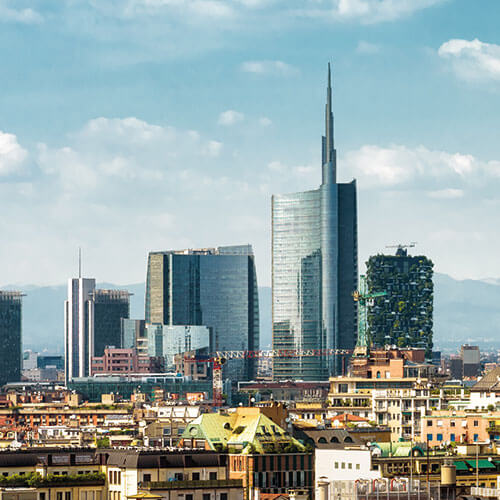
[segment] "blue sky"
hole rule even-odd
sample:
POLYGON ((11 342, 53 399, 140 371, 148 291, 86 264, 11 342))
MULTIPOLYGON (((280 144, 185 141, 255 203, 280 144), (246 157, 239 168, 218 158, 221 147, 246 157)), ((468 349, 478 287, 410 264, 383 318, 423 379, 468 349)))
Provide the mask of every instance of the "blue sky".
POLYGON ((0 195, 3 207, 0 217, 2 276, 0 283, 60 283, 74 273, 78 246, 83 246, 86 273, 102 281, 128 283, 143 280, 148 250, 244 243, 254 244, 261 285, 270 284, 270 194, 315 188, 319 182, 327 60, 333 63, 335 132, 340 180, 358 179, 360 263, 389 244, 417 240, 417 250, 433 258, 437 270, 461 278, 499 277, 500 169, 500 35, 498 28, 500 5, 497 0, 470 1, 432 0, 49 0, 42 1, 0 0, 0 195))

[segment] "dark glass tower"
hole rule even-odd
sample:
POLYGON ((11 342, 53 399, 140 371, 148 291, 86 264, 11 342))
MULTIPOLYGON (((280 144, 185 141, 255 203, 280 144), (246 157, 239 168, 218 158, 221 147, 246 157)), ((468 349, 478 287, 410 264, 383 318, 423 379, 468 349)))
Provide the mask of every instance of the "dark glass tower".
POLYGON ((0 385, 10 382, 17 382, 21 380, 22 352, 21 317, 22 303, 22 293, 13 291, 0 291, 0 385))
POLYGON ((122 347, 121 330, 121 320, 129 318, 129 313, 130 293, 124 290, 102 289, 96 289, 92 294, 89 302, 90 334, 92 345, 90 351, 92 356, 104 356, 104 348, 112 346, 119 348, 122 347))
MULTIPOLYGON (((351 294, 357 287, 358 266, 357 261, 357 206, 355 181, 346 184, 336 183, 336 152, 334 144, 330 65, 328 71, 327 99, 325 113, 325 135, 322 141, 322 185, 316 190, 284 195, 274 195, 272 199, 273 349, 352 349, 356 341, 356 307, 351 294)), ((274 358, 273 375, 275 379, 290 379, 319 380, 343 371, 343 360, 339 357, 274 358)))
MULTIPOLYGON (((259 348, 259 314, 257 281, 254 257, 251 245, 242 245, 209 249, 157 252, 151 252, 148 257, 148 265, 146 289, 145 318, 147 324, 178 325, 203 325, 211 328, 213 335, 210 350, 254 350, 259 348)), ((255 377, 255 369, 254 360, 231 360, 225 369, 225 376, 234 380, 247 380, 255 377)))

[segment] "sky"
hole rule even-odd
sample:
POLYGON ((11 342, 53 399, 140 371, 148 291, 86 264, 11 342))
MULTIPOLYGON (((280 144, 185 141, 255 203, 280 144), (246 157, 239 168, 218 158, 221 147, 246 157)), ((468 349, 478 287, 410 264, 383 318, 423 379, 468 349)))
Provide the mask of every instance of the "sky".
POLYGON ((77 273, 78 247, 82 247, 84 274, 102 281, 125 284, 144 281, 148 251, 251 243, 255 250, 259 284, 267 287, 271 280, 271 195, 317 188, 320 182, 327 62, 332 62, 335 136, 340 181, 358 180, 360 268, 372 254, 394 251, 385 246, 417 241, 413 252, 430 256, 437 270, 459 279, 500 278, 500 41, 498 0, 224 0, 0 0, 0 284, 59 284, 77 273))

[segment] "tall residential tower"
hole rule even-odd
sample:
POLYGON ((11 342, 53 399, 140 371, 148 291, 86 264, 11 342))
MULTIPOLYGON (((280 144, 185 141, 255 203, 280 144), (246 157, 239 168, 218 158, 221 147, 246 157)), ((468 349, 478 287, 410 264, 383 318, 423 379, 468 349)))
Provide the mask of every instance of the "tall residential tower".
MULTIPOLYGON (((334 125, 332 109, 331 74, 328 65, 328 82, 325 115, 325 135, 322 141, 322 185, 315 190, 284 195, 274 195, 272 199, 272 271, 273 303, 273 349, 352 349, 356 341, 356 307, 351 294, 357 287, 358 266, 357 251, 357 215, 356 182, 336 183, 336 151, 334 145, 334 125)), ((273 358, 273 377, 278 380, 287 379, 320 380, 342 371, 342 360, 339 356, 319 357, 273 358)))
POLYGON ((368 325, 372 342, 377 346, 394 345, 401 347, 416 347, 425 349, 427 358, 431 359, 433 343, 433 262, 427 257, 422 255, 410 256, 405 246, 401 244, 394 255, 384 255, 380 254, 370 257, 367 263, 367 282, 369 291, 386 291, 386 296, 376 302, 368 311, 368 325))

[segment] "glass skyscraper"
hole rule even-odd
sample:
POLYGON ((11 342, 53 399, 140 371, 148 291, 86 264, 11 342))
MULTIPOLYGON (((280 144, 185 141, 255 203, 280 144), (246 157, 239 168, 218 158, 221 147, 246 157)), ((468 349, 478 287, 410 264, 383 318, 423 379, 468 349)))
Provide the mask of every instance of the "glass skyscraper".
POLYGON ((92 293, 89 305, 89 312, 91 347, 91 356, 103 356, 105 347, 114 347, 118 348, 122 347, 121 330, 121 319, 129 319, 130 297, 130 293, 125 290, 103 289, 97 289, 92 293))
POLYGON ((205 348, 209 350, 211 333, 210 328, 203 326, 191 326, 179 325, 173 326, 169 325, 147 324, 146 330, 148 341, 148 355, 155 357, 163 357, 165 361, 165 371, 173 371, 175 368, 174 355, 205 348))
MULTIPOLYGON (((148 257, 145 312, 146 324, 177 325, 201 325, 211 328, 213 335, 210 350, 254 350, 259 348, 259 314, 257 280, 253 252, 250 245, 241 245, 208 249, 156 252, 151 252, 148 257)), ((254 378, 255 372, 254 360, 231 360, 225 368, 225 376, 234 380, 245 380, 254 378)))
MULTIPOLYGON (((330 67, 329 66, 325 126, 326 131, 322 143, 322 183, 318 190, 282 195, 274 195, 272 199, 272 277, 273 299, 273 349, 352 349, 356 341, 356 307, 351 294, 357 287, 358 266, 357 261, 357 206, 355 181, 345 184, 336 182, 336 151, 334 146, 330 67)), ((318 380, 324 379, 333 374, 342 372, 344 360, 341 356, 294 357, 275 357, 273 361, 273 377, 277 380, 289 379, 318 380)))
POLYGON ((15 291, 0 291, 0 385, 10 382, 17 382, 21 380, 22 355, 22 337, 21 333, 22 303, 22 293, 15 291))

